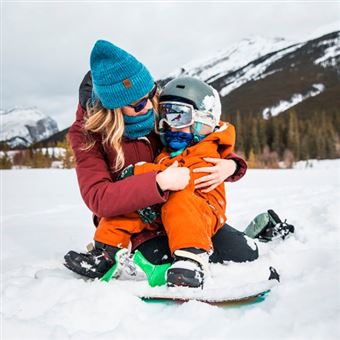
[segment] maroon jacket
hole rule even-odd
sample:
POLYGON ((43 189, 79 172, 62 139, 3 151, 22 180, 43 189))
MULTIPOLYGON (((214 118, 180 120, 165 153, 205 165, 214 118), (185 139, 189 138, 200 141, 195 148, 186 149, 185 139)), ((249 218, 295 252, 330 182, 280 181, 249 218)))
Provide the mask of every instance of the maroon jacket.
MULTIPOLYGON (((115 161, 115 152, 110 148, 104 148, 102 144, 100 135, 93 135, 96 141, 95 146, 88 151, 81 150, 88 140, 83 128, 84 112, 80 104, 78 107, 76 120, 69 129, 69 139, 75 156, 77 177, 81 194, 84 201, 90 210, 98 217, 111 217, 132 212, 158 203, 162 203, 166 201, 168 196, 166 192, 163 196, 157 188, 156 179, 156 172, 152 172, 129 177, 122 180, 116 181, 118 173, 112 170, 111 168, 115 161)), ((125 159, 125 167, 141 161, 152 162, 162 149, 162 145, 157 135, 153 132, 146 137, 136 140, 123 139, 122 143, 125 159)), ((235 154, 230 154, 227 158, 235 160, 238 166, 236 172, 226 180, 232 182, 236 181, 244 175, 247 169, 246 162, 241 158, 235 154)))

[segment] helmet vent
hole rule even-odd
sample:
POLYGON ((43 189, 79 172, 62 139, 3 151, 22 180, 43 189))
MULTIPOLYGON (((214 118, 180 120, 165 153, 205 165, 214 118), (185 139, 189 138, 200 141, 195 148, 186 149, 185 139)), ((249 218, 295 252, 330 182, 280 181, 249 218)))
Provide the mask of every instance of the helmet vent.
POLYGON ((185 85, 176 85, 176 88, 184 89, 185 87, 185 85))

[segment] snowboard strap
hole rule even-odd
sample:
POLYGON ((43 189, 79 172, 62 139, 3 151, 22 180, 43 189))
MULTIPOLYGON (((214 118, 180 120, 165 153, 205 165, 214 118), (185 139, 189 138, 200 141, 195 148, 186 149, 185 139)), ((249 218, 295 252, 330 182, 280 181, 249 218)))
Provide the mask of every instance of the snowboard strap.
POLYGON ((199 254, 195 254, 191 252, 184 250, 178 249, 180 250, 176 250, 174 253, 175 256, 180 258, 189 259, 193 261, 198 263, 202 268, 205 272, 209 272, 209 266, 208 259, 208 255, 206 256, 207 258, 206 260, 202 255, 203 254, 205 255, 206 253, 199 254))
POLYGON ((120 274, 125 261, 129 253, 128 249, 124 248, 123 248, 118 251, 117 252, 114 257, 115 261, 115 263, 104 275, 101 279, 101 281, 109 282, 112 278, 117 278, 120 274))

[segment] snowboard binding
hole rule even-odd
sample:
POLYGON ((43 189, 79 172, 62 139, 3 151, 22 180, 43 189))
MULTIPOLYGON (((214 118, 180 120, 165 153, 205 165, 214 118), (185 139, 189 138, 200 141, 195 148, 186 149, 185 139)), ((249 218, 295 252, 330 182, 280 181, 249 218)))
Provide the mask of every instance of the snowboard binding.
POLYGON ((270 208, 266 213, 263 213, 255 217, 248 226, 244 232, 248 237, 255 238, 262 242, 267 242, 272 241, 278 239, 285 239, 295 231, 295 229, 293 225, 287 223, 286 220, 282 221, 278 215, 270 208))
POLYGON ((196 248, 187 248, 174 251, 174 255, 175 259, 174 262, 170 267, 167 272, 167 287, 176 287, 180 286, 194 288, 202 288, 203 290, 203 285, 205 277, 208 274, 209 270, 208 264, 209 254, 206 252, 196 248))

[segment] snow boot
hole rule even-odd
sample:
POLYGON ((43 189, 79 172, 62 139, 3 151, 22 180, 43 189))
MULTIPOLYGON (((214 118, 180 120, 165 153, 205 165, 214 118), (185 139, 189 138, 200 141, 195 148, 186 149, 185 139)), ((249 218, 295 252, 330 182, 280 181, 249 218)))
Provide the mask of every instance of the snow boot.
POLYGON ((251 238, 255 238, 262 242, 267 242, 272 241, 279 238, 284 239, 293 233, 294 233, 295 229, 293 225, 286 223, 286 220, 282 222, 280 218, 274 211, 270 209, 265 213, 260 214, 254 218, 245 230, 244 233, 251 238))
POLYGON ((167 271, 167 285, 170 287, 182 286, 196 288, 203 288, 203 285, 205 277, 208 273, 208 268, 209 254, 205 251, 201 249, 193 248, 186 248, 174 251, 174 262, 167 271))
POLYGON ((104 276, 110 269, 114 268, 114 271, 111 270, 111 277, 115 277, 119 275, 118 268, 118 263, 123 262, 123 258, 127 256, 128 250, 124 248, 120 248, 112 246, 99 242, 95 242, 95 246, 92 245, 92 242, 88 247, 88 253, 78 253, 74 251, 69 251, 64 257, 65 262, 64 265, 69 269, 83 276, 91 278, 100 278, 104 276))

